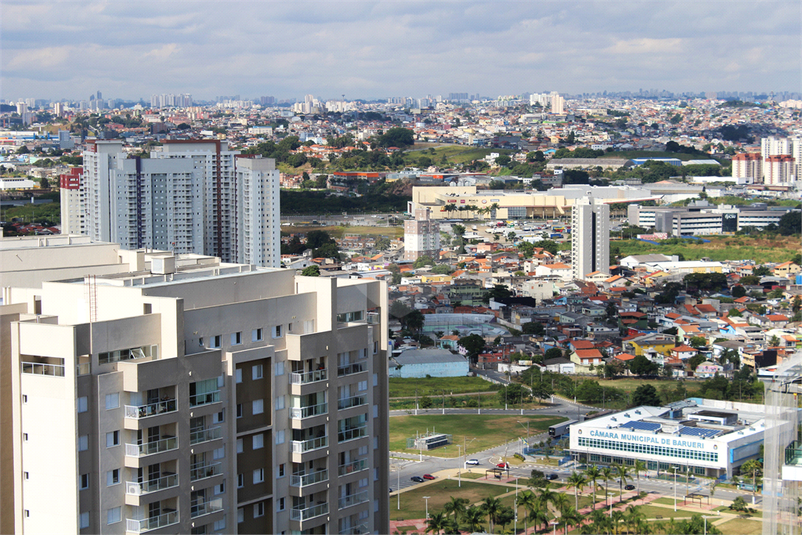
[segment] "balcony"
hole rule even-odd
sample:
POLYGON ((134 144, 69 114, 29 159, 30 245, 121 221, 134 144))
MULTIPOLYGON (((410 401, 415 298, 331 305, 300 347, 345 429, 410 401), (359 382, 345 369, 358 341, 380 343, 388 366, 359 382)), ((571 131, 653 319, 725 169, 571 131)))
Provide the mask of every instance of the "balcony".
POLYGON ((296 385, 294 384, 302 385, 327 380, 327 372, 327 369, 317 370, 305 373, 296 373, 294 372, 290 374, 290 384, 296 385))
POLYGON ((191 518, 193 518, 223 510, 223 502, 222 498, 216 498, 207 501, 191 505, 191 518))
POLYGON ((367 502, 369 501, 368 492, 364 491, 358 493, 340 498, 339 497, 338 506, 340 510, 363 503, 367 502))
POLYGON ((364 523, 359 525, 349 527, 339 531, 339 535, 360 535, 370 533, 367 523, 364 523))
POLYGON ((140 406, 125 405, 125 418, 135 419, 139 419, 177 411, 177 399, 167 399, 160 401, 140 406))
POLYGON ((324 503, 303 509, 291 509, 291 520, 300 522, 307 521, 320 516, 327 515, 329 511, 328 503, 324 503))
POLYGON ((354 396, 338 400, 338 410, 343 410, 367 404, 367 398, 363 395, 358 396, 354 396))
POLYGON ((328 436, 324 436, 303 441, 292 441, 292 453, 304 453, 328 447, 328 436))
POLYGON ((190 396, 190 407, 196 407, 220 402, 220 390, 190 396))
POLYGON ((300 407, 290 408, 290 417, 293 419, 304 419, 325 414, 329 410, 326 402, 306 407, 300 407))
POLYGON ((174 450, 178 448, 178 441, 177 437, 166 437, 162 439, 141 444, 126 444, 125 455, 131 457, 142 457, 174 450))
POLYGON ((358 373, 365 372, 367 369, 366 363, 364 362, 356 362, 341 366, 338 367, 338 377, 341 377, 351 375, 358 373))
POLYGON ((304 487, 318 483, 323 482, 328 480, 328 470, 325 469, 307 474, 293 474, 291 477, 290 485, 294 487, 304 487))
POLYGON ((27 374, 40 375, 56 377, 64 377, 65 373, 65 369, 64 365, 51 364, 32 362, 22 362, 22 373, 27 374))
POLYGON ((206 429, 202 429, 191 431, 190 436, 190 444, 197 444, 219 439, 222 437, 221 426, 206 429))
POLYGON ((139 496, 171 488, 178 486, 178 478, 177 474, 167 474, 159 478, 142 482, 126 482, 126 494, 137 496, 139 496))
POLYGON ((217 463, 196 465, 190 469, 190 481, 196 481, 212 477, 217 476, 222 474, 222 463, 218 462, 217 463))
POLYGON ((139 520, 131 519, 126 519, 126 531, 137 533, 142 533, 166 527, 175 524, 179 523, 179 515, 177 511, 169 511, 159 515, 139 520))
POLYGON ((355 440, 367 436, 367 425, 365 425, 360 427, 347 429, 338 431, 338 443, 346 442, 351 440, 355 440))
POLYGON ((366 459, 361 459, 355 461, 338 466, 338 475, 343 476, 361 471, 362 471, 368 468, 366 459))

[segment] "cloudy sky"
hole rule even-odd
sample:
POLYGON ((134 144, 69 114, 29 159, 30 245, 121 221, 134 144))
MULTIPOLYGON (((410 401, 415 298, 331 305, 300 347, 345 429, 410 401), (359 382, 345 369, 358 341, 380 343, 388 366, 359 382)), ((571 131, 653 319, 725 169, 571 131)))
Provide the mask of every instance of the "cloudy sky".
POLYGON ((799 91, 802 86, 802 2, 798 0, 698 0, 520 1, 488 0, 481 2, 439 0, 391 2, 366 1, 109 0, 2 0, 2 83, 0 98, 85 98, 99 89, 106 98, 147 98, 154 93, 191 93, 196 100, 238 94, 245 98, 271 95, 281 98, 301 97, 309 93, 325 98, 372 98, 465 92, 492 96, 554 90, 566 93, 650 89, 677 91, 799 91))

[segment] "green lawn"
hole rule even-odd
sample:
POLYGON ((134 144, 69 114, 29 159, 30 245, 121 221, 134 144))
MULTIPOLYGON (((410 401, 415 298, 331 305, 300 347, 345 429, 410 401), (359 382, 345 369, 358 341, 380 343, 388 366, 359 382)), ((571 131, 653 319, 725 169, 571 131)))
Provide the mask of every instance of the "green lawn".
POLYGON ((725 535, 761 535, 763 525, 761 521, 755 520, 733 519, 716 526, 725 535))
POLYGON ((661 253, 669 256, 681 254, 687 260, 698 260, 704 257, 708 257, 714 261, 721 261, 736 258, 750 258, 759 263, 788 261, 799 252, 798 238, 777 236, 774 240, 761 237, 737 236, 732 236, 708 236, 709 243, 690 243, 659 245, 633 240, 616 240, 611 242, 611 250, 621 257, 632 255, 661 253))
POLYGON ((616 151, 608 153, 602 156, 602 158, 619 158, 623 159, 642 158, 676 158, 683 161, 704 158, 698 154, 690 154, 676 153, 657 151, 645 151, 631 150, 629 151, 616 151))
POLYGON ((398 500, 397 496, 390 496, 390 520, 411 519, 425 518, 426 510, 426 501, 422 498, 429 495, 428 508, 430 515, 435 512, 442 512, 443 506, 452 496, 468 499, 473 504, 481 501, 490 496, 494 497, 515 489, 513 487, 469 481, 463 481, 460 488, 457 480, 442 480, 427 484, 421 484, 410 490, 400 493, 401 501, 401 509, 397 508, 398 500))
MULTIPOLYGON (((405 162, 414 163, 424 156, 429 158, 434 162, 439 164, 444 155, 450 164, 470 163, 474 160, 481 159, 493 152, 501 154, 511 154, 515 151, 500 149, 486 148, 486 149, 461 146, 442 146, 434 149, 434 154, 432 154, 428 147, 423 150, 413 150, 404 154, 405 162)), ((418 148, 416 143, 415 148, 418 148)))
POLYGON ((670 508, 651 506, 649 505, 639 506, 639 510, 644 514, 647 519, 653 519, 661 516, 663 519, 691 517, 695 514, 700 514, 696 511, 682 510, 678 508, 676 512, 670 508))
POLYGON ((297 225, 292 227, 286 226, 282 227, 281 232, 282 236, 287 236, 297 233, 306 233, 313 230, 320 230, 328 232, 330 236, 337 238, 341 238, 345 235, 385 236, 392 239, 396 238, 403 237, 404 231, 403 226, 304 226, 297 225))
POLYGON ((431 397, 442 396, 445 390, 446 395, 481 392, 491 392, 498 389, 498 385, 477 377, 446 377, 442 378, 411 378, 407 379, 389 378, 389 398, 427 396, 431 397))
MULTIPOLYGON (((453 444, 433 450, 427 453, 441 457, 457 457, 458 452, 457 444, 464 444, 464 438, 469 443, 467 447, 468 457, 477 452, 526 436, 526 422, 529 421, 529 434, 534 435, 547 431, 549 426, 567 420, 562 417, 534 416, 509 416, 463 414, 458 415, 429 415, 393 417, 390 421, 390 450, 413 452, 417 450, 406 450, 407 438, 415 437, 417 433, 434 432, 452 435, 453 444)), ((510 456, 515 452, 509 451, 510 456)))

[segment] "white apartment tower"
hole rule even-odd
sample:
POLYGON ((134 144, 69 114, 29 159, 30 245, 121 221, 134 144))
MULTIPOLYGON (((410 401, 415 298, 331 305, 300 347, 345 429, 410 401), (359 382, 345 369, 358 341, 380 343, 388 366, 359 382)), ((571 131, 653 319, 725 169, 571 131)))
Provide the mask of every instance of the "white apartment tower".
POLYGON ((556 92, 552 92, 550 95, 551 113, 558 114, 563 114, 564 112, 565 99, 556 92))
POLYGON ((237 228, 237 242, 243 244, 238 250, 238 262, 263 266, 278 266, 280 262, 280 249, 276 246, 280 243, 279 226, 273 223, 280 220, 279 205, 279 174, 275 167, 275 160, 271 159, 237 157, 236 162, 237 184, 239 184, 242 194, 238 200, 238 219, 242 222, 237 228))
POLYGON ((732 161, 732 177, 738 179, 738 184, 757 184, 762 182, 763 174, 763 160, 760 154, 754 153, 741 153, 733 156, 732 161))
POLYGON ((610 230, 609 206, 598 200, 594 200, 589 192, 586 198, 578 199, 572 208, 572 264, 573 278, 583 280, 590 273, 596 272, 609 273, 610 264, 609 260, 610 252, 609 242, 610 230))
POLYGON ((405 221, 404 226, 404 260, 414 261, 422 256, 427 255, 435 260, 439 259, 440 244, 440 228, 439 223, 431 218, 431 212, 429 208, 419 208, 414 211, 415 219, 405 221))
POLYGON ((263 533, 356 534, 389 532, 388 469, 387 292, 385 282, 297 276, 294 271, 221 263, 213 257, 139 251, 118 251, 133 271, 44 283, 40 288, 4 288, 1 311, 7 336, 3 358, 11 363, 11 406, 4 409, 3 430, 13 441, 13 503, 4 496, 4 509, 13 508, 15 533, 263 533))

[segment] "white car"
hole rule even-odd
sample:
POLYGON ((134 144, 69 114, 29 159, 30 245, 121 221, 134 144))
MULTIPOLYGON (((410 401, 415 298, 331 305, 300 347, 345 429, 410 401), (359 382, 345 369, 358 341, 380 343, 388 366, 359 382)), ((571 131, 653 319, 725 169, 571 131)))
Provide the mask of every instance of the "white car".
POLYGON ((475 466, 480 464, 479 460, 477 459, 468 459, 465 464, 468 465, 475 466))

